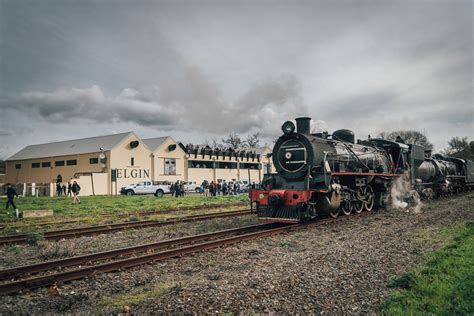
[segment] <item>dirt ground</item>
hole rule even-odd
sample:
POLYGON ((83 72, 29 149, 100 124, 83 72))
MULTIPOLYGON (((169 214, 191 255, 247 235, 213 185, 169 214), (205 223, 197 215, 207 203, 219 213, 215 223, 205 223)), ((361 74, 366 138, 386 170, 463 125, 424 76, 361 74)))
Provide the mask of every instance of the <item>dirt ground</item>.
MULTIPOLYGON (((184 314, 259 313, 277 313, 358 314, 375 313, 378 306, 390 292, 386 284, 396 276, 412 268, 421 261, 426 253, 440 248, 446 243, 445 230, 469 220, 474 220, 474 192, 460 196, 445 198, 424 205, 419 213, 402 210, 382 210, 363 217, 357 217, 332 225, 257 240, 115 273, 101 274, 89 279, 76 281, 60 286, 60 295, 50 296, 46 289, 39 289, 25 294, 0 297, 0 314, 77 313, 118 313, 124 310, 139 314, 173 313, 184 314)), ((32 262, 40 259, 33 251, 23 253, 33 257, 32 262)), ((163 234, 160 238, 184 233, 182 226, 179 233, 163 234)), ((90 240, 99 243, 106 241, 100 236, 90 240)), ((2 266, 9 266, 11 261, 3 258, 2 266)), ((201 226, 199 230, 216 229, 213 225, 207 228, 201 226)), ((120 239, 123 246, 133 242, 120 239)), ((232 219, 226 226, 238 224, 232 219)), ((197 232, 191 229, 189 233, 197 232)))

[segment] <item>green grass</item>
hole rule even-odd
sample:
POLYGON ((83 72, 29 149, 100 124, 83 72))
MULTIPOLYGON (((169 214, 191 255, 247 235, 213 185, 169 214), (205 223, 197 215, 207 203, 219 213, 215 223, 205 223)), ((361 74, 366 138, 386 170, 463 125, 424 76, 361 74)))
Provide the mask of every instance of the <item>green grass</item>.
POLYGON ((169 291, 177 285, 174 283, 162 283, 148 289, 144 289, 132 290, 126 293, 111 297, 105 297, 101 298, 99 305, 112 307, 114 309, 118 312, 122 311, 125 306, 133 307, 140 304, 146 300, 161 296, 169 291))
MULTIPOLYGON (((182 207, 201 206, 217 204, 231 204, 248 201, 248 196, 244 194, 239 196, 212 197, 188 196, 177 198, 166 196, 159 198, 152 196, 88 196, 80 197, 82 204, 72 204, 72 199, 64 197, 26 197, 22 197, 15 199, 15 203, 20 211, 50 209, 54 210, 55 217, 76 217, 94 215, 110 212, 128 212, 148 210, 162 210, 182 207)), ((0 223, 14 219, 15 213, 10 207, 8 214, 5 210, 0 211, 0 223)), ((0 199, 0 204, 4 205, 7 201, 4 199, 0 199)))
POLYGON ((474 315, 474 222, 468 222, 451 230, 452 241, 443 249, 429 255, 426 262, 415 269, 392 281, 389 286, 397 289, 381 307, 381 313, 391 315, 474 315))

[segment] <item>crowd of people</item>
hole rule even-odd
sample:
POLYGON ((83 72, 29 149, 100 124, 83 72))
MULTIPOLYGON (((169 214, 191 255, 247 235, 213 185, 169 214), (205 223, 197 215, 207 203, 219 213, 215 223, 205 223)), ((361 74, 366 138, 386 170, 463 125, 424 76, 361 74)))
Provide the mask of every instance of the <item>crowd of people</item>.
POLYGON ((58 182, 56 185, 56 196, 60 197, 62 195, 66 197, 73 197, 73 204, 79 203, 80 204, 81 202, 79 198, 79 194, 81 189, 80 185, 75 181, 71 184, 70 180, 67 184, 58 182))
MULTIPOLYGON (((206 180, 204 180, 201 185, 202 190, 201 191, 201 195, 207 196, 217 196, 236 195, 243 192, 243 191, 239 182, 227 182, 224 180, 221 182, 217 182, 213 181, 209 182, 206 180)), ((249 189, 252 188, 252 189, 256 188, 255 182, 253 182, 249 189)))
POLYGON ((176 181, 175 183, 171 184, 170 189, 171 195, 177 197, 181 197, 185 195, 185 182, 183 181, 176 181))
POLYGON ((217 196, 236 195, 246 191, 249 189, 254 189, 259 186, 254 181, 250 186, 245 186, 245 190, 241 186, 240 182, 226 182, 225 180, 221 181, 210 181, 204 180, 201 185, 194 189, 187 187, 185 181, 177 181, 171 184, 170 187, 171 196, 177 197, 181 197, 185 195, 187 191, 199 192, 201 196, 209 197, 210 196, 217 196))
POLYGON ((67 182, 67 187, 65 183, 61 184, 59 181, 57 184, 56 182, 56 196, 62 196, 60 195, 68 196, 72 196, 72 186, 71 182, 67 182))

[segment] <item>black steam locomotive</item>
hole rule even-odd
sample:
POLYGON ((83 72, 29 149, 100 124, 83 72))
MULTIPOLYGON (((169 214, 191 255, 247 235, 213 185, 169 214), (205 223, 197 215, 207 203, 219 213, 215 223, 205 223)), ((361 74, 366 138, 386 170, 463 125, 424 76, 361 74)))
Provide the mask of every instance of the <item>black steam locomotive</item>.
POLYGON ((296 126, 290 121, 285 122, 282 127, 283 134, 277 141, 273 149, 272 158, 277 173, 265 175, 262 184, 263 189, 253 190, 249 193, 252 205, 256 207, 258 216, 261 221, 280 222, 297 222, 324 214, 337 217, 341 212, 348 215, 352 212, 359 213, 364 210, 370 211, 375 207, 390 204, 390 191, 393 184, 398 179, 409 182, 415 193, 427 198, 440 194, 444 194, 469 189, 474 185, 474 163, 460 159, 436 155, 430 158, 425 158, 425 149, 421 146, 380 139, 356 140, 352 131, 344 129, 338 130, 331 135, 324 133, 310 134, 310 117, 296 118, 296 126))

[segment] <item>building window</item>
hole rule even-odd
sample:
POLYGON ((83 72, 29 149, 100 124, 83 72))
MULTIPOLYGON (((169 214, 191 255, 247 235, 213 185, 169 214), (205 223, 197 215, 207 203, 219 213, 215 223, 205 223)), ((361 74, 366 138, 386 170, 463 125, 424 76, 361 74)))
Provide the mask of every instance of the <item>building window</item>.
POLYGON ((130 166, 134 166, 134 157, 131 157, 131 159, 130 166))
POLYGON ((67 160, 66 163, 67 166, 76 165, 77 165, 77 160, 67 160))
POLYGON ((21 164, 16 164, 15 167, 17 169, 21 169, 21 164))
POLYGON ((164 174, 167 175, 176 175, 176 159, 169 158, 165 158, 164 174))
POLYGON ((65 161, 55 161, 55 166, 57 167, 61 166, 65 166, 65 161))
POLYGON ((32 163, 32 168, 40 168, 40 163, 32 163))
POLYGON ((260 169, 260 164, 258 163, 240 163, 240 168, 243 169, 256 169, 254 170, 260 169))
POLYGON ((208 161, 192 160, 188 160, 188 167, 191 168, 205 168, 210 169, 214 168, 214 162, 212 161, 208 161))
POLYGON ((98 158, 91 158, 89 159, 90 163, 91 164, 98 164, 98 158))
POLYGON ((220 162, 215 162, 215 168, 220 169, 237 169, 237 163, 233 162, 226 162, 218 161, 220 162))
POLYGON ((42 166, 43 168, 47 167, 51 167, 51 162, 42 162, 42 166))

